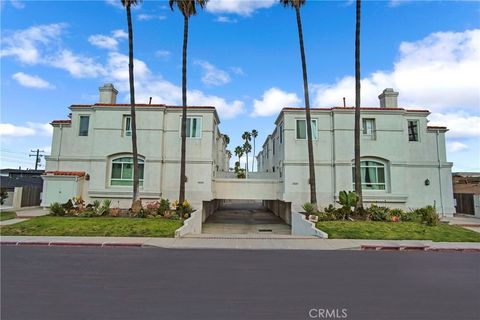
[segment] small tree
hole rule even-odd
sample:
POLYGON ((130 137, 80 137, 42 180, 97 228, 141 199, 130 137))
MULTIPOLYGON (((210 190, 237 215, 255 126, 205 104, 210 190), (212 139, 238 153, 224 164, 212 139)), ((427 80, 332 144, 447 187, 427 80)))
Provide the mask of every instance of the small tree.
POLYGON ((253 153, 254 153, 252 161, 252 173, 254 170, 254 165, 256 153, 255 150, 255 145, 256 139, 258 135, 258 131, 254 129, 253 129, 251 133, 251 135, 253 138, 253 153))

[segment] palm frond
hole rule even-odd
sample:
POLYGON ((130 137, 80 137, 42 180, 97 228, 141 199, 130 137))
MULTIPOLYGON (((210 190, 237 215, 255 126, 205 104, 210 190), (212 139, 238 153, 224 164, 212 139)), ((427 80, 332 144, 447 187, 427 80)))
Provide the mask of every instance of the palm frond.
POLYGON ((129 5, 131 6, 135 6, 141 3, 142 2, 144 1, 142 0, 120 0, 123 6, 125 7, 129 5))
POLYGON ((281 4, 285 7, 299 8, 304 5, 305 5, 306 0, 279 0, 281 4))
POLYGON ((174 10, 175 6, 176 5, 179 10, 184 16, 188 18, 189 17, 197 14, 197 9, 196 11, 197 4, 203 10, 206 6, 208 0, 169 0, 169 5, 172 11, 174 10))

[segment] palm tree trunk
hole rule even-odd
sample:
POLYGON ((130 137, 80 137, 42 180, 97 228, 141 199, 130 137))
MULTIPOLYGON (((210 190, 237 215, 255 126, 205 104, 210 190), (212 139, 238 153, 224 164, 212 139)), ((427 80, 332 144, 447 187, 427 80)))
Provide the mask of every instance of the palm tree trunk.
POLYGON ((138 161, 137 138, 136 123, 135 100, 134 77, 133 42, 133 29, 131 15, 131 6, 129 2, 126 7, 127 16, 128 24, 129 48, 129 78, 130 94, 131 116, 131 127, 132 131, 131 135, 132 139, 133 169, 133 191, 132 206, 135 201, 139 200, 139 170, 138 161))
POLYGON ((356 0, 356 24, 355 47, 355 114, 354 143, 355 143, 354 150, 355 183, 355 191, 358 197, 358 200, 356 204, 356 210, 363 210, 363 202, 361 181, 360 150, 360 107, 361 103, 360 60, 360 28, 361 6, 361 0, 356 0))
POLYGON ((308 85, 307 72, 306 61, 304 49, 303 36, 302 26, 300 13, 300 9, 298 5, 295 6, 299 38, 301 54, 303 77, 304 95, 306 114, 306 122, 307 132, 308 148, 309 170, 310 199, 311 203, 317 205, 316 190, 315 170, 314 161, 313 147, 312 136, 311 119, 309 97, 308 85))
POLYGON ((255 136, 253 139, 253 145, 254 143, 253 147, 253 151, 254 155, 252 159, 252 172, 254 172, 254 168, 255 156, 255 136))
POLYGON ((184 29, 183 50, 182 73, 182 111, 181 134, 181 155, 180 178, 180 187, 179 202, 183 203, 185 199, 185 186, 186 178, 185 174, 186 170, 186 136, 187 114, 187 54, 188 32, 188 17, 184 15, 184 29))
POLYGON ((248 153, 246 153, 246 173, 248 173, 248 153))

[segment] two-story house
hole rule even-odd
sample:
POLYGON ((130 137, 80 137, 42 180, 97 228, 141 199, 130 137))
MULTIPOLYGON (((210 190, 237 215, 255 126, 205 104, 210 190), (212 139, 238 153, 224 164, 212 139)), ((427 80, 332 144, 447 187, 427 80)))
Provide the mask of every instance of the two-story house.
MULTIPOLYGON (((398 92, 386 88, 379 97, 381 108, 361 108, 361 171, 364 200, 367 205, 371 203, 406 209, 435 205, 439 213, 451 215, 455 212, 453 200, 451 173, 452 163, 446 161, 445 134, 448 128, 428 126, 428 110, 409 110, 397 107, 398 92)), ((336 107, 332 108, 311 108, 314 156, 318 205, 327 205, 336 201, 340 190, 353 190, 354 130, 354 108, 336 107)), ((310 200, 306 122, 304 108, 284 108, 276 119, 276 127, 272 134, 268 136, 258 157, 258 170, 262 172, 276 172, 279 180, 278 191, 282 200, 292 202, 298 206, 310 200)))
MULTIPOLYGON (((100 88, 100 102, 92 105, 71 105, 71 119, 52 121, 53 135, 51 155, 46 158, 46 168, 44 176, 44 195, 42 205, 47 206, 54 202, 64 202, 75 196, 82 196, 85 200, 90 202, 96 199, 112 199, 112 206, 129 207, 131 203, 133 175, 130 105, 116 103, 117 90, 110 83, 100 88)), ((136 104, 138 150, 139 154, 140 196, 142 200, 157 200, 161 198, 177 199, 179 191, 180 159, 180 134, 182 107, 159 104, 136 104)), ((193 203, 200 203, 205 199, 212 199, 212 179, 218 171, 228 171, 228 159, 225 140, 218 127, 220 121, 214 107, 204 106, 188 106, 187 126, 186 197, 193 203)))

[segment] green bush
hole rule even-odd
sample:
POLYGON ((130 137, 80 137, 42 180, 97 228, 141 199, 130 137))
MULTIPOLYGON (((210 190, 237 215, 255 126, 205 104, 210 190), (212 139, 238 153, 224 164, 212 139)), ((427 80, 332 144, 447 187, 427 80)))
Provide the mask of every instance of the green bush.
POLYGON ((337 217, 343 219, 349 218, 353 211, 352 210, 355 206, 358 200, 358 197, 356 193, 351 191, 350 190, 347 194, 347 191, 340 191, 339 194, 339 199, 338 203, 343 206, 342 207, 341 209, 337 209, 336 212, 337 217))
POLYGON ((173 220, 180 220, 180 216, 176 213, 173 213, 170 219, 173 220))
POLYGON ((318 218, 318 221, 333 221, 337 220, 335 213, 329 212, 322 212, 317 214, 318 218))
POLYGON ((6 199, 8 198, 8 194, 6 189, 4 188, 0 188, 0 204, 3 205, 5 200, 6 199))
POLYGON ((371 220, 376 221, 391 221, 391 217, 390 210, 388 207, 375 206, 377 205, 373 204, 368 208, 366 209, 367 213, 371 220))
POLYGON ((160 204, 158 209, 158 213, 159 215, 164 216, 165 212, 170 210, 170 203, 168 199, 161 199, 160 204))
POLYGON ((110 199, 104 199, 101 206, 97 212, 98 215, 103 216, 108 215, 110 211, 111 201, 110 199))
POLYGON ((316 206, 314 204, 306 202, 302 207, 306 214, 309 215, 314 215, 318 213, 316 206))
POLYGON ((413 211, 416 214, 421 218, 422 223, 423 223, 429 226, 435 226, 439 224, 440 220, 435 208, 434 207, 430 205, 423 208, 417 209, 413 211))
POLYGON ((65 213, 65 209, 63 205, 57 202, 55 202, 51 204, 49 210, 50 214, 54 216, 64 216, 66 212, 65 213))

